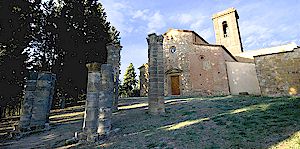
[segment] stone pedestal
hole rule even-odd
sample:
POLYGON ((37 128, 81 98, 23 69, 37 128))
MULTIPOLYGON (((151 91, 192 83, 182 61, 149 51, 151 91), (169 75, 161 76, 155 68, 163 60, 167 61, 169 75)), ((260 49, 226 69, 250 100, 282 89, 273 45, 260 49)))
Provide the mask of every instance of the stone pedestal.
POLYGON ((53 96, 56 77, 56 75, 49 72, 43 72, 39 73, 31 72, 29 77, 26 83, 25 93, 24 97, 25 97, 23 102, 22 113, 20 117, 20 121, 19 126, 21 131, 26 131, 34 129, 41 129, 45 128, 46 123, 49 123, 49 117, 53 96))
POLYGON ((90 142, 96 142, 107 136, 110 132, 111 128, 111 122, 113 102, 113 93, 114 95, 113 89, 114 87, 112 66, 109 64, 105 64, 101 65, 101 69, 99 63, 92 63, 86 65, 88 69, 88 76, 87 93, 86 106, 83 127, 83 134, 81 134, 83 140, 90 142))
POLYGON ((158 115, 163 114, 165 113, 164 98, 164 72, 163 51, 163 36, 158 36, 155 34, 150 34, 147 39, 148 45, 148 54, 149 74, 149 91, 148 95, 149 109, 149 113, 151 114, 158 115))
POLYGON ((114 91, 113 98, 113 110, 116 111, 118 107, 118 93, 119 80, 120 70, 120 57, 121 59, 120 53, 122 46, 114 44, 108 44, 107 47, 108 55, 107 59, 107 63, 112 65, 113 71, 113 76, 114 74, 113 80, 114 84, 113 93, 114 91))

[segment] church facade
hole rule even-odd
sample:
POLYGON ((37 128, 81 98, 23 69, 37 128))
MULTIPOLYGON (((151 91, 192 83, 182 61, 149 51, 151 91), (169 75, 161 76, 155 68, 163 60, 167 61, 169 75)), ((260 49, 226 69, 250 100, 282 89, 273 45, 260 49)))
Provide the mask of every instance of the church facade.
MULTIPOLYGON (((215 32, 216 44, 209 43, 195 32, 190 30, 170 29, 164 34, 163 49, 165 80, 164 82, 165 96, 204 96, 211 95, 246 94, 261 95, 261 87, 263 79, 261 77, 257 78, 259 68, 257 67, 263 67, 263 65, 256 66, 254 58, 262 54, 267 55, 281 52, 292 51, 293 49, 298 47, 295 43, 269 48, 247 51, 244 52, 241 39, 238 22, 239 16, 235 8, 228 8, 230 9, 214 14, 212 18, 215 32)), ((148 65, 146 64, 140 67, 140 77, 141 95, 146 97, 148 88, 147 75, 147 69, 148 65)), ((262 86, 263 90, 267 87, 262 86)), ((259 73, 264 73, 261 70, 259 73)), ((293 87, 295 91, 295 84, 293 87)))
POLYGON ((165 96, 178 95, 188 96, 199 95, 225 95, 230 94, 229 86, 226 68, 226 62, 236 62, 234 57, 224 46, 218 45, 213 45, 208 43, 195 32, 186 30, 181 30, 171 29, 164 34, 164 40, 163 44, 164 48, 165 92, 165 96))

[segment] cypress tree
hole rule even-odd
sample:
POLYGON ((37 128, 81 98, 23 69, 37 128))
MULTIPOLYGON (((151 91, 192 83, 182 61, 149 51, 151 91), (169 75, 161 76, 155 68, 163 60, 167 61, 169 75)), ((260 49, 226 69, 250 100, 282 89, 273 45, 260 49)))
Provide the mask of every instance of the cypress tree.
POLYGON ((133 91, 137 86, 138 80, 137 82, 136 76, 137 76, 133 65, 131 62, 130 64, 127 68, 124 76, 124 82, 123 80, 122 91, 123 89, 126 95, 127 96, 132 97, 134 95, 133 92, 133 91))

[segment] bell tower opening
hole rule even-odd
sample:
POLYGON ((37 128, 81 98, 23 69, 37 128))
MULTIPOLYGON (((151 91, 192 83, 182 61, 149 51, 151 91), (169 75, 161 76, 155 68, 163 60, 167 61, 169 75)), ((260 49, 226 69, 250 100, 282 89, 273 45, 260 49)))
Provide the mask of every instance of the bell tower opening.
POLYGON ((224 38, 228 37, 228 33, 227 35, 228 31, 228 26, 226 21, 224 21, 222 22, 223 32, 224 38))

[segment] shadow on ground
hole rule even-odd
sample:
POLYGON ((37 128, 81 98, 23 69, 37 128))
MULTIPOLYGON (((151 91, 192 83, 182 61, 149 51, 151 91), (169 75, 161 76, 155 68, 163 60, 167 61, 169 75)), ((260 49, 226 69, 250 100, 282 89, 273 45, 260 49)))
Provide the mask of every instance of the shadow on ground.
MULTIPOLYGON (((198 98, 172 99, 166 101, 166 106, 167 112, 165 116, 161 117, 156 117, 145 114, 147 106, 142 103, 127 105, 126 108, 115 114, 114 127, 122 128, 119 135, 114 136, 105 144, 101 147, 116 148, 200 148, 268 148, 274 146, 300 131, 300 98, 286 97, 274 98, 246 96, 248 97, 238 97, 228 96, 226 97, 198 98)), ((296 144, 290 144, 300 146, 300 140, 296 140, 296 144)))
MULTIPOLYGON (((193 98, 173 99, 166 100, 166 115, 162 116, 152 116, 147 113, 147 98, 127 99, 120 99, 119 111, 114 113, 113 118, 113 128, 120 128, 120 131, 109 139, 106 143, 99 146, 101 148, 202 148, 263 148, 293 146, 300 146, 300 98, 291 97, 269 98, 265 97, 239 96, 228 96, 224 97, 193 98)), ((65 148, 63 142, 72 137, 75 131, 80 131, 82 126, 83 112, 84 107, 78 107, 73 109, 52 112, 51 121, 53 128, 51 131, 32 135, 17 141, 10 141, 2 143, 2 147, 16 148, 29 147, 58 147, 65 148)), ((74 148, 84 148, 87 146, 79 146, 68 146, 74 148)))

